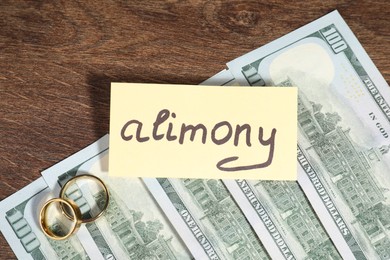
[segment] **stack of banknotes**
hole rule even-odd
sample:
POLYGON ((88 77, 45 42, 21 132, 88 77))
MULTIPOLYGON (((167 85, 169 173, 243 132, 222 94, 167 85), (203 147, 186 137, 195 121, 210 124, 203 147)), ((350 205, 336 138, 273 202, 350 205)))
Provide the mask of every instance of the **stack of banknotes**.
MULTIPOLYGON (((0 229, 18 258, 23 259, 390 259, 390 88, 339 13, 335 11, 270 43, 227 63, 227 68, 200 84, 206 85, 298 87, 298 134, 297 155, 298 181, 217 180, 213 179, 144 179, 114 178, 108 176, 108 135, 61 162, 42 172, 42 177, 0 203, 0 229), (106 213, 96 221, 85 225, 70 239, 59 241, 49 239, 42 232, 38 223, 38 209, 51 197, 57 195, 62 185, 71 177, 83 173, 93 174, 104 180, 109 188, 111 196, 106 213)), ((91 213, 94 203, 101 203, 101 194, 75 187, 73 195, 83 214, 91 213)))

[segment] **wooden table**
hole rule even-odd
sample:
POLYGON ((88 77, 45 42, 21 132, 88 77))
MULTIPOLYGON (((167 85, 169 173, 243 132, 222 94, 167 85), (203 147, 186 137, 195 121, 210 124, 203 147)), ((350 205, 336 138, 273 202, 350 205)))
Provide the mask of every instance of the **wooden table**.
MULTIPOLYGON (((314 20, 337 8, 387 81, 390 79, 390 5, 387 0, 345 1, 247 1, 243 0, 229 1, 175 0, 155 1, 63 1, 24 1, 0 1, 0 201, 40 177, 40 172, 91 143, 108 132, 109 124, 109 90, 111 81, 128 82, 197 84, 226 67, 225 63, 314 20)), ((1 234, 0 239, 0 259, 7 259, 16 257, 1 234)))

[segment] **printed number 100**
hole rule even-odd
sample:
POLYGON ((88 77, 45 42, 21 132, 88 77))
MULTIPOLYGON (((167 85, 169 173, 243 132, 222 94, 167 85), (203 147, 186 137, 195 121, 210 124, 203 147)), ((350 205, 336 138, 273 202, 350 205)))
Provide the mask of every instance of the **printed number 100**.
POLYGON ((329 30, 322 32, 324 31, 321 32, 330 46, 331 46, 333 50, 336 54, 344 50, 348 47, 347 45, 340 35, 333 26, 329 30))

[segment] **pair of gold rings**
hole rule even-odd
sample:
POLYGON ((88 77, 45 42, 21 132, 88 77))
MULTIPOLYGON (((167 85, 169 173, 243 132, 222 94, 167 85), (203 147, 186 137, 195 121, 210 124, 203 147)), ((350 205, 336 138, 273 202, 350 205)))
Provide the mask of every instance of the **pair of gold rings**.
POLYGON ((104 212, 107 208, 109 203, 109 193, 107 187, 103 181, 99 178, 95 176, 87 174, 83 174, 70 178, 61 189, 60 193, 59 198, 55 198, 51 199, 44 204, 40 212, 39 218, 39 222, 42 229, 45 234, 52 239, 57 240, 61 240, 69 238, 73 234, 79 229, 82 223, 87 223, 92 222, 102 216, 104 212), (92 217, 83 218, 80 209, 75 202, 67 197, 66 192, 70 186, 71 186, 81 179, 91 180, 97 183, 103 190, 105 194, 106 198, 104 205, 100 208, 99 213, 92 217), (48 223, 49 216, 48 210, 53 204, 57 204, 59 206, 59 210, 71 223, 68 231, 64 231, 62 228, 55 224, 50 227, 48 223), (52 230, 57 228, 57 231, 52 230))

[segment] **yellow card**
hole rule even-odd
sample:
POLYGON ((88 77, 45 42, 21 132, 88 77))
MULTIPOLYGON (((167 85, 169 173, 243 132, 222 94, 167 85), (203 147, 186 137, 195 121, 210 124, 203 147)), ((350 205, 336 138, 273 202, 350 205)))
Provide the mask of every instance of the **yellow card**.
POLYGON ((236 87, 143 84, 111 83, 109 171, 110 176, 146 177, 229 179, 297 180, 296 158, 297 136, 297 88, 287 87, 236 87))

